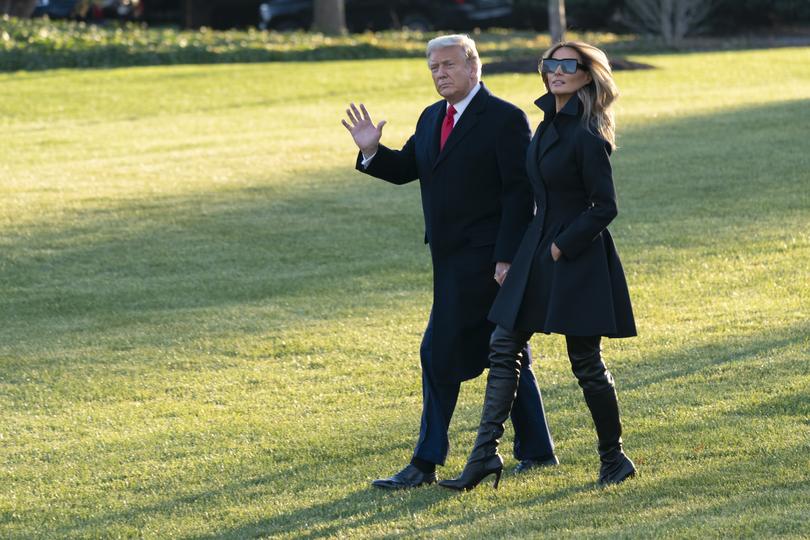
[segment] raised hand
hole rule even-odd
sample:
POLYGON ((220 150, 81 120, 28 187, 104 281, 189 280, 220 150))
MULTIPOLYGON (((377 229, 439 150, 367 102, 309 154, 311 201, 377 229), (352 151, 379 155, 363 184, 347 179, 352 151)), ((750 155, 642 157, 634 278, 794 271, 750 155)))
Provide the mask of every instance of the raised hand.
POLYGON ((368 112, 361 102, 359 111, 353 102, 346 111, 351 124, 344 119, 341 122, 351 134, 356 144, 366 158, 376 153, 381 139, 382 129, 386 122, 382 120, 375 126, 372 121, 368 112))

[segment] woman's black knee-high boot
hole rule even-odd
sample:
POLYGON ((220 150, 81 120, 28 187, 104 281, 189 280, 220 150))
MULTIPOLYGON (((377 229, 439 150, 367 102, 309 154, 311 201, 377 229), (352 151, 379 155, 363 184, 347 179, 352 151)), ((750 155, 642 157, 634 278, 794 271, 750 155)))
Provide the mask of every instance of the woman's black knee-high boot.
POLYGON ((489 475, 496 475, 493 487, 497 488, 503 468, 503 458, 497 453, 497 448, 504 431, 504 424, 509 416, 517 391, 521 362, 520 354, 526 342, 518 343, 512 334, 498 326, 491 337, 490 364, 483 410, 476 441, 463 471, 456 479, 440 481, 438 485, 457 490, 468 490, 473 488, 489 475))
POLYGON ((582 337, 566 336, 569 357, 573 371, 581 387, 596 428, 599 442, 598 448, 600 459, 599 483, 603 485, 616 484, 634 475, 636 471, 634 464, 623 452, 621 435, 622 429, 617 398, 612 375, 607 369, 601 356, 600 337, 582 337))
POLYGON ((624 454, 621 436, 622 430, 616 393, 614 389, 597 393, 585 393, 584 397, 589 408, 595 425, 599 441, 598 448, 601 463, 599 477, 599 483, 603 485, 617 484, 635 475, 636 469, 632 461, 624 454))

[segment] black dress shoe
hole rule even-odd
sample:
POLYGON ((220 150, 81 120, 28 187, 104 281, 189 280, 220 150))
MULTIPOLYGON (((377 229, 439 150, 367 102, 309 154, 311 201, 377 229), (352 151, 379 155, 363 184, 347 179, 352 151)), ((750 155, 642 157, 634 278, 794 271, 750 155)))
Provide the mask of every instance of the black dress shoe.
POLYGON ((534 468, 549 467, 559 465, 559 461, 555 454, 552 457, 547 459, 526 459, 521 461, 514 469, 514 473, 522 473, 534 468))
POLYGON ((390 478, 382 479, 377 479, 372 482, 373 486, 378 488, 392 490, 413 488, 428 484, 434 484, 437 480, 437 476, 435 472, 431 473, 425 473, 421 471, 412 464, 408 464, 405 468, 390 478))

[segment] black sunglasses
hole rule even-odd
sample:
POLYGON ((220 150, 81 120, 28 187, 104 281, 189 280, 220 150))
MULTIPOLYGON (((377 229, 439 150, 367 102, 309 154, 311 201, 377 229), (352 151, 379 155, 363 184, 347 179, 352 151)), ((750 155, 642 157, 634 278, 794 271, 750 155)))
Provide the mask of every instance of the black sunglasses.
POLYGON ((548 58, 546 59, 542 59, 540 63, 540 73, 553 73, 557 71, 558 67, 562 66, 562 72, 566 74, 575 74, 578 68, 588 72, 588 67, 580 63, 575 59, 560 59, 548 58))

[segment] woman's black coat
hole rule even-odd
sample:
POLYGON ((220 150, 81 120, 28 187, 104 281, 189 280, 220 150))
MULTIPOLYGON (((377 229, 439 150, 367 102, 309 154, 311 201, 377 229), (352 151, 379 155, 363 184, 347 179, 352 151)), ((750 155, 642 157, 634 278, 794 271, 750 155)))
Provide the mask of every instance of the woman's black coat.
POLYGON ((587 130, 581 123, 582 105, 578 97, 573 96, 561 110, 555 113, 555 98, 550 92, 535 102, 545 113, 545 118, 536 131, 527 152, 527 169, 534 193, 537 212, 521 242, 505 281, 490 311, 489 319, 507 329, 581 336, 631 337, 637 334, 628 290, 620 260, 607 226, 618 213, 609 157, 610 145, 603 139, 587 130), (550 247, 553 241, 563 253, 557 263, 551 258, 550 247))

